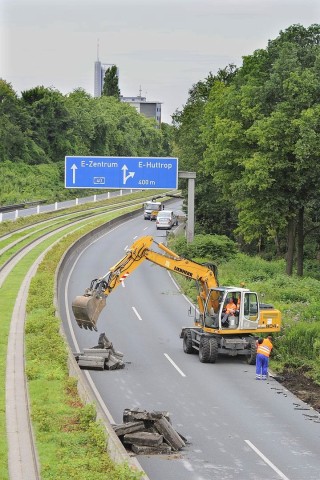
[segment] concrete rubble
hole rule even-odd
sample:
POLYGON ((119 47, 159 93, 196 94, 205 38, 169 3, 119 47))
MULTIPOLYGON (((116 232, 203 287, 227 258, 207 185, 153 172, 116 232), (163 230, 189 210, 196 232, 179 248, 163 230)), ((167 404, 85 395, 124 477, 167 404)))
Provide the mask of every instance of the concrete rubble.
POLYGON ((84 349, 82 353, 74 353, 74 356, 80 368, 85 369, 111 370, 120 369, 124 368, 125 365, 123 361, 123 353, 119 352, 114 349, 113 345, 106 336, 105 333, 101 333, 98 341, 98 345, 90 348, 84 349))
POLYGON ((186 445, 187 440, 173 428, 170 417, 168 412, 157 411, 149 412, 137 408, 133 409, 125 409, 123 415, 123 424, 113 425, 113 429, 126 448, 137 454, 151 455, 152 454, 169 454, 180 450, 186 445))

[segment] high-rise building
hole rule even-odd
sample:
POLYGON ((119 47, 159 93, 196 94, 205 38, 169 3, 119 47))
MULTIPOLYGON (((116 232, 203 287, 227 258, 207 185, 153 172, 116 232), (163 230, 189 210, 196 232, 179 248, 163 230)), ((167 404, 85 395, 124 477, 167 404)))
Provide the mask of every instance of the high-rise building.
MULTIPOLYGON (((148 118, 153 118, 157 121, 157 126, 160 127, 161 123, 161 102, 155 101, 147 101, 146 98, 141 96, 141 85, 140 88, 139 96, 133 97, 128 97, 120 96, 120 101, 123 102, 128 103, 135 108, 136 108, 137 112, 143 115, 148 118)), ((105 74, 108 68, 116 64, 103 64, 99 59, 99 42, 98 40, 97 49, 97 59, 94 65, 94 97, 101 97, 103 88, 105 74)), ((119 70, 117 67, 117 75, 119 80, 119 70)))
MULTIPOLYGON (((94 97, 101 97, 102 92, 103 88, 104 78, 107 69, 115 65, 113 64, 102 64, 98 58, 94 65, 94 97)), ((119 79, 119 70, 117 67, 117 75, 119 79)))

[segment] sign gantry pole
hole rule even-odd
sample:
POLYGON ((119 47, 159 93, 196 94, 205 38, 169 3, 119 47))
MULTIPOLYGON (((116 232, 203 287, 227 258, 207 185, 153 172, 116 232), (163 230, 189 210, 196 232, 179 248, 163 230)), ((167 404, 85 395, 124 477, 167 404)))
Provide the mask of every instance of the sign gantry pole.
POLYGON ((179 171, 178 176, 180 178, 184 178, 188 179, 188 203, 187 222, 187 226, 186 235, 188 243, 192 242, 194 238, 194 227, 195 219, 194 221, 195 216, 194 212, 195 194, 195 184, 196 172, 179 171))

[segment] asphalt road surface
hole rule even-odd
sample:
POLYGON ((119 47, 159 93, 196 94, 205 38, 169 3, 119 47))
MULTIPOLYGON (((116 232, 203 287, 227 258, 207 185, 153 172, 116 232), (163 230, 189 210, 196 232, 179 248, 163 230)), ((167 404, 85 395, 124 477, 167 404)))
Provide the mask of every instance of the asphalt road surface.
POLYGON ((317 413, 295 397, 272 378, 266 382, 255 381, 255 367, 247 365, 244 359, 220 356, 215 364, 201 364, 197 355, 187 355, 183 352, 180 331, 183 326, 192 326, 193 320, 188 314, 189 304, 176 287, 166 270, 147 261, 128 277, 123 285, 111 294, 97 324, 98 332, 80 330, 72 316, 71 301, 77 295, 82 294, 92 279, 102 276, 125 254, 124 248, 129 246, 140 236, 153 235, 156 241, 165 241, 166 231, 156 231, 155 224, 139 216, 108 233, 84 250, 72 267, 66 286, 66 296, 73 334, 67 333, 72 349, 74 338, 80 349, 95 346, 100 333, 105 332, 116 348, 124 353, 125 369, 116 371, 91 372, 92 379, 116 423, 122 423, 123 409, 138 407, 148 410, 165 410, 170 412, 174 428, 188 439, 188 445, 178 454, 170 456, 139 456, 138 460, 152 480, 320 480, 320 418, 317 413))

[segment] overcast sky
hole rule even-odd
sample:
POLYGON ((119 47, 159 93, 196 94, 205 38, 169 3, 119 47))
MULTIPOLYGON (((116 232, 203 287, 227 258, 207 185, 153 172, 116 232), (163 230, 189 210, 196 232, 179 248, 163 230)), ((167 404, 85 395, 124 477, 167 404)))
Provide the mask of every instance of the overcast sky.
POLYGON ((99 40, 99 58, 102 63, 115 63, 119 69, 119 84, 122 96, 137 96, 141 85, 141 93, 149 100, 162 102, 162 120, 170 123, 172 114, 186 103, 189 88, 200 80, 231 63, 241 66, 243 56, 250 55, 257 49, 266 47, 269 40, 277 37, 280 31, 298 23, 306 27, 314 23, 320 23, 320 0, 66 0, 0 0, 0 77, 9 82, 17 93, 41 85, 54 88, 65 94, 81 87, 93 96, 94 82, 94 63, 98 56, 97 45, 99 40))

